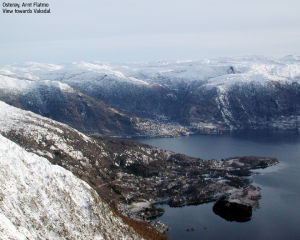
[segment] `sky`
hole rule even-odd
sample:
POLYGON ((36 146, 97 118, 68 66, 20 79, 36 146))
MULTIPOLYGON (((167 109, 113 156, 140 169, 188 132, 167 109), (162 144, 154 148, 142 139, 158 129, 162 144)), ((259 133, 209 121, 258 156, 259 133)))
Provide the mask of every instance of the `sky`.
MULTIPOLYGON (((65 0, 43 0, 43 2, 50 3, 51 14, 2 14, 3 2, 1 1, 0 21, 1 25, 0 44, 0 65, 20 63, 28 61, 37 61, 51 63, 59 63, 77 61, 93 61, 122 62, 191 59, 260 55, 271 56, 300 55, 300 0, 294 0, 185 0, 87 0, 83 1, 65 0)), ((16 0, 4 2, 13 3, 23 3, 16 0)))

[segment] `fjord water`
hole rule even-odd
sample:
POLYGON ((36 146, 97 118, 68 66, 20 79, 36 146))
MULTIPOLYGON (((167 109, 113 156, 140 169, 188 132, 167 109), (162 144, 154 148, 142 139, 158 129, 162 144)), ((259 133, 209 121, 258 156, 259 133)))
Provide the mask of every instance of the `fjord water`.
POLYGON ((198 135, 193 136, 174 138, 137 139, 142 142, 165 149, 205 159, 218 159, 237 156, 249 155, 275 157, 280 160, 280 164, 266 169, 257 171, 257 173, 251 177, 254 185, 260 187, 262 196, 260 200, 260 208, 253 212, 252 220, 244 223, 229 222, 214 214, 212 210, 213 203, 204 204, 196 206, 189 206, 181 208, 171 208, 165 205, 161 206, 165 209, 165 214, 158 219, 169 225, 170 229, 168 235, 172 240, 187 239, 255 239, 300 239, 300 136, 292 134, 287 135, 277 134, 255 133, 246 133, 230 136, 198 135), (196 231, 185 231, 189 228, 194 228, 196 231))

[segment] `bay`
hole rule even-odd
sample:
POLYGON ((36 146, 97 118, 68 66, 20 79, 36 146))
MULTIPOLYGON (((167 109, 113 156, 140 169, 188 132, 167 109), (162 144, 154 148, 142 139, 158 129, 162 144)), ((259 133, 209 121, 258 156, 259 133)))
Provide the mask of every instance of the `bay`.
POLYGON ((165 214, 158 219, 169 225, 170 229, 168 235, 172 240, 187 239, 283 239, 300 239, 300 136, 293 134, 285 134, 287 135, 259 132, 252 132, 235 135, 220 136, 212 135, 198 135, 174 138, 163 138, 135 139, 141 142, 165 149, 195 157, 206 159, 218 159, 237 156, 242 156, 249 155, 275 157, 279 159, 281 163, 276 166, 266 169, 257 171, 251 178, 254 185, 261 188, 262 197, 260 200, 260 207, 253 214, 251 221, 243 223, 229 222, 214 214, 212 210, 213 203, 209 203, 196 206, 188 206, 181 208, 171 208, 167 205, 159 206, 165 208, 165 214), (195 231, 186 231, 192 227, 195 231))

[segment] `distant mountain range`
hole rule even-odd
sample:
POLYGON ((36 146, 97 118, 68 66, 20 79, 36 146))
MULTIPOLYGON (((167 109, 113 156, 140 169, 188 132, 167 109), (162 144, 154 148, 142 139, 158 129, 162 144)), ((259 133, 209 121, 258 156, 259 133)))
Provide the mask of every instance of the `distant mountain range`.
POLYGON ((86 133, 99 133, 105 135, 132 136, 142 135, 153 136, 171 136, 201 132, 216 133, 228 131, 255 129, 282 130, 291 130, 298 131, 300 127, 300 58, 295 56, 288 56, 281 59, 257 57, 195 61, 161 62, 118 65, 111 65, 98 62, 80 62, 60 65, 37 63, 27 63, 23 65, 10 65, 0 68, 0 99, 10 104, 68 124, 73 127, 86 133))

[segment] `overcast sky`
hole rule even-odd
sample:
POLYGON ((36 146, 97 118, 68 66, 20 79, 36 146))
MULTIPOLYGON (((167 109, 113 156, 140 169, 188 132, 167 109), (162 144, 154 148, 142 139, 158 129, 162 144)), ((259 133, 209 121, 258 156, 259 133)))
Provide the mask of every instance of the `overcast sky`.
POLYGON ((47 15, 32 14, 28 15, 7 15, 0 13, 1 30, 0 41, 0 65, 29 61, 37 61, 58 63, 85 60, 96 60, 112 62, 141 61, 188 59, 197 59, 232 56, 255 55, 280 56, 290 54, 300 55, 300 0, 294 0, 146 0, 84 0, 79 1, 71 0, 49 0, 52 13, 47 15))

